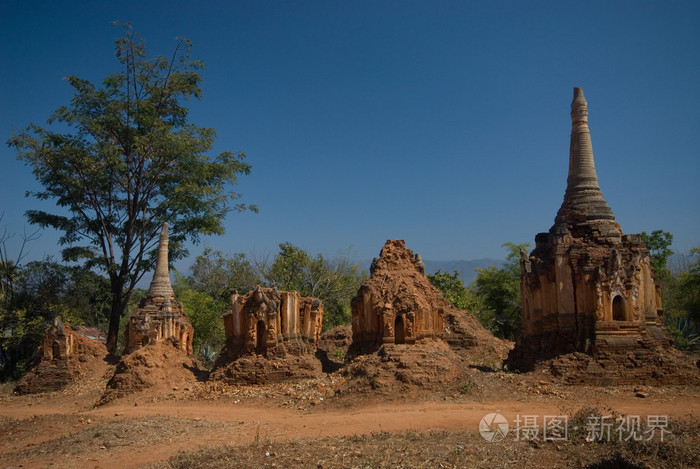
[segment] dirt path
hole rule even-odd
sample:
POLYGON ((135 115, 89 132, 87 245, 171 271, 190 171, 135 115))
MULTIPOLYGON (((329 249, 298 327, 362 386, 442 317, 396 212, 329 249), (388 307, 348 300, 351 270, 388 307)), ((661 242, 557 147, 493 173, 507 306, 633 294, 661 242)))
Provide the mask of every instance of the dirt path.
MULTIPOLYGON (((312 438, 385 432, 442 430, 457 431, 477 431, 480 419, 488 413, 499 412, 513 423, 518 415, 551 415, 570 414, 585 405, 632 415, 667 415, 674 418, 700 415, 700 399, 647 399, 607 396, 582 402, 576 399, 549 399, 521 401, 497 400, 486 402, 443 402, 389 403, 344 409, 320 403, 307 412, 257 404, 238 404, 231 401, 163 401, 135 406, 117 403, 86 411, 47 404, 24 406, 0 406, 0 416, 15 419, 30 419, 40 415, 52 423, 42 423, 42 418, 35 418, 32 428, 34 438, 22 438, 24 444, 38 444, 77 429, 82 422, 106 425, 144 425, 160 417, 188 420, 181 425, 188 427, 204 421, 210 426, 194 431, 183 431, 154 441, 147 435, 149 443, 142 441, 120 443, 118 434, 113 444, 96 446, 86 444, 85 448, 63 454, 49 454, 51 449, 22 459, 23 467, 78 467, 129 468, 167 459, 179 450, 228 445, 237 446, 251 443, 299 438, 312 438), (68 426, 56 436, 56 427, 63 420, 68 426)), ((3 448, 3 452, 13 454, 18 448, 3 448)), ((19 461, 7 461, 0 453, 0 459, 15 465, 19 461)), ((86 431, 93 431, 93 426, 86 424, 86 431)), ((102 431, 94 426, 95 435, 102 431)))

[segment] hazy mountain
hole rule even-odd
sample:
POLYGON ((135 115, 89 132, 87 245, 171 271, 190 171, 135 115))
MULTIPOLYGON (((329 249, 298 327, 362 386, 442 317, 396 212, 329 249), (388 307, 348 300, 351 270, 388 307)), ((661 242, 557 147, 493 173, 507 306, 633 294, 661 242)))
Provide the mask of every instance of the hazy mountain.
MULTIPOLYGON (((463 282, 466 286, 476 279, 477 274, 475 271, 476 268, 485 268, 490 265, 494 265, 500 268, 505 261, 501 259, 497 259, 483 258, 484 259, 464 260, 440 261, 423 260, 426 268, 426 273, 432 274, 440 270, 448 272, 458 271, 463 282)), ((360 267, 368 272, 371 260, 359 261, 360 267)))

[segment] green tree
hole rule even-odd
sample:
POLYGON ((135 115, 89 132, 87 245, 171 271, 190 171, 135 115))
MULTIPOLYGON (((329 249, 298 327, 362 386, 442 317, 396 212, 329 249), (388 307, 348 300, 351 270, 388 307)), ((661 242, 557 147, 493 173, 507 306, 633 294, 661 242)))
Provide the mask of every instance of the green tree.
POLYGON ((262 273, 268 285, 277 287, 282 290, 298 290, 302 296, 309 296, 322 299, 324 306, 323 328, 328 329, 343 324, 349 324, 351 320, 350 300, 357 292, 360 285, 366 277, 364 273, 360 271, 359 265, 350 261, 348 255, 339 255, 331 260, 319 254, 313 257, 303 250, 287 242, 280 244, 280 251, 269 266, 261 266, 262 273))
POLYGON ((510 340, 515 340, 520 330, 521 314, 520 269, 520 250, 527 251, 530 247, 528 243, 516 244, 508 242, 501 245, 508 250, 506 261, 501 268, 490 266, 485 269, 475 269, 478 273, 477 277, 473 283, 474 292, 483 306, 483 310, 475 313, 479 317, 490 322, 483 324, 497 336, 510 340))
POLYGON ((109 286, 106 279, 82 267, 68 266, 55 262, 50 257, 41 261, 35 261, 16 267, 12 296, 0 305, 0 378, 17 378, 30 366, 34 352, 41 343, 46 326, 57 318, 75 325, 102 326, 108 316, 109 296, 109 286))
POLYGON ((657 281, 662 282, 669 281, 671 275, 667 267, 668 259, 674 253, 670 248, 673 238, 671 233, 660 230, 656 230, 649 234, 643 231, 641 236, 646 245, 647 249, 650 251, 652 267, 657 281))
POLYGON ((207 247, 195 260, 194 264, 190 267, 191 271, 188 281, 191 288, 209 294, 214 300, 224 299, 228 301, 230 293, 235 290, 243 294, 255 288, 255 286, 264 282, 244 253, 238 253, 228 256, 219 251, 215 251, 207 247))
POLYGON ((445 298, 455 306, 460 309, 471 311, 475 304, 476 300, 474 296, 462 282, 459 270, 452 273, 439 270, 434 274, 426 274, 432 285, 439 289, 445 298))
MULTIPOLYGON (((237 182, 237 176, 251 172, 242 153, 223 152, 213 158, 207 155, 213 146, 216 131, 188 123, 188 110, 182 101, 202 96, 200 87, 202 63, 190 59, 191 43, 185 39, 178 40, 172 56, 147 59, 144 41, 125 24, 126 35, 116 41, 116 54, 121 70, 106 77, 100 87, 73 75, 66 79, 75 91, 71 103, 55 110, 48 122, 70 130, 66 133, 55 132, 33 124, 13 136, 8 143, 31 169, 44 189, 30 194, 41 200, 53 199, 61 209, 51 213, 41 210, 31 210, 26 213, 30 222, 62 231, 63 258, 72 261, 82 259, 88 266, 101 268, 110 279, 111 301, 107 346, 112 353, 116 351, 120 320, 136 284, 154 263, 160 227, 165 220, 171 223, 170 252, 173 259, 184 256, 183 242, 187 239, 198 241, 200 234, 223 234, 222 220, 231 209, 230 202, 240 196, 227 188, 237 182)), ((233 208, 257 210, 255 206, 236 204, 233 208)))
POLYGON ((203 291, 196 291, 190 287, 190 281, 177 272, 175 272, 174 290, 178 299, 183 303, 183 307, 194 329, 193 348, 200 359, 207 363, 211 363, 215 354, 210 351, 220 351, 225 344, 225 333, 221 314, 230 308, 230 304, 222 298, 216 299, 203 291))

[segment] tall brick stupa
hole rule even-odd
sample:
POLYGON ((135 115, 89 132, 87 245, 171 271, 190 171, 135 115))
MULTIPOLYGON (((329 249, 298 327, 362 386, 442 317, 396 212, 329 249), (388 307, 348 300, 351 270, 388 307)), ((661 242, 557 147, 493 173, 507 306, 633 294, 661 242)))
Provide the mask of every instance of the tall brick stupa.
MULTIPOLYGON (((507 361, 511 367, 526 371, 540 361, 575 352, 593 359, 586 366, 583 381, 610 379, 620 382, 659 381, 659 377, 673 370, 660 371, 660 359, 670 348, 672 342, 663 327, 662 308, 658 286, 655 282, 649 252, 639 234, 624 234, 602 194, 595 169, 588 119, 588 107, 582 88, 575 88, 571 109, 572 124, 567 185, 563 202, 549 231, 535 235, 536 247, 530 254, 521 251, 521 292, 522 310, 521 333, 507 361)), ((581 370, 579 363, 570 367, 573 373, 581 370)), ((560 370, 566 370, 567 365, 560 363, 560 370)))
POLYGON ((168 262, 168 224, 163 223, 159 240, 158 255, 154 275, 147 294, 141 301, 138 309, 131 313, 125 331, 125 353, 129 353, 143 346, 169 340, 180 349, 190 355, 193 353, 192 344, 194 329, 184 311, 182 303, 176 301, 170 280, 168 262))

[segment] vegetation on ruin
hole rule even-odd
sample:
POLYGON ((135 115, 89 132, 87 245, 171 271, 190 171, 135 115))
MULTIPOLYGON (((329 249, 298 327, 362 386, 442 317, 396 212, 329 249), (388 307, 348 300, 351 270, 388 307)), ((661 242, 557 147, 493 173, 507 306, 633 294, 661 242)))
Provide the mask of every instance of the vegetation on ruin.
POLYGON ((242 153, 225 152, 209 157, 215 138, 215 130, 196 126, 188 122, 188 109, 182 102, 203 95, 200 87, 202 63, 190 58, 191 43, 185 39, 179 39, 171 56, 147 58, 144 41, 125 24, 125 36, 116 40, 116 56, 121 68, 106 77, 100 86, 75 76, 65 78, 75 92, 70 104, 58 108, 50 117, 47 128, 32 124, 12 137, 8 143, 31 169, 43 188, 29 193, 40 201, 54 200, 56 210, 46 211, 39 208, 26 212, 30 223, 62 231, 63 260, 80 261, 88 268, 98 269, 107 275, 112 292, 107 343, 109 351, 116 351, 120 319, 139 280, 153 266, 160 227, 165 220, 171 224, 170 253, 173 260, 187 255, 182 245, 186 239, 197 241, 202 234, 223 234, 222 220, 230 210, 256 210, 256 206, 230 203, 240 196, 230 190, 240 175, 248 174, 251 169, 242 153))
POLYGON ((174 286, 176 298, 182 302, 195 331, 193 346, 199 358, 207 362, 206 355, 219 352, 225 343, 224 329, 221 315, 231 309, 231 294, 235 291, 244 294, 254 289, 256 285, 300 292, 301 296, 309 296, 321 299, 324 305, 323 328, 327 330, 339 325, 346 325, 351 323, 350 301, 366 277, 358 264, 351 261, 348 254, 340 253, 331 259, 319 254, 313 255, 288 242, 279 244, 279 251, 271 260, 268 255, 260 258, 250 258, 242 253, 226 254, 206 247, 190 267, 190 275, 186 276, 176 272, 174 286))

